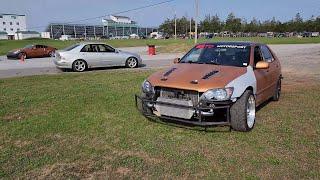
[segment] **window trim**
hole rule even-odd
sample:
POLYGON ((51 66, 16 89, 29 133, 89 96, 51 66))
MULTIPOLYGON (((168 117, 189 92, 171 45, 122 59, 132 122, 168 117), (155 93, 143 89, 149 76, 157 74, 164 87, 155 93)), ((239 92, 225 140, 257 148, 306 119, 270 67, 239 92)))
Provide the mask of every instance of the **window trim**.
POLYGON ((261 49, 260 47, 261 51, 261 53, 263 58, 265 62, 272 63, 275 59, 272 52, 271 51, 268 46, 264 45, 261 45, 261 49), (262 47, 265 47, 269 52, 271 56, 271 60, 270 61, 265 58, 264 55, 263 50, 262 52, 262 47))

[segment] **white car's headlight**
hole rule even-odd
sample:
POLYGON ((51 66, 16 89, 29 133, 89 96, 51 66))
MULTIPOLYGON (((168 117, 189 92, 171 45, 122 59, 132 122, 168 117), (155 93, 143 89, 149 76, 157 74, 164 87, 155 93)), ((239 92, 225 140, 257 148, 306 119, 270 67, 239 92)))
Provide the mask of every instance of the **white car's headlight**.
POLYGON ((142 91, 145 93, 150 94, 154 94, 154 88, 150 82, 146 80, 142 83, 142 91))
POLYGON ((234 88, 232 87, 227 87, 229 88, 225 88, 213 89, 209 90, 202 94, 201 98, 203 99, 217 101, 222 101, 229 100, 231 97, 233 93, 234 88))

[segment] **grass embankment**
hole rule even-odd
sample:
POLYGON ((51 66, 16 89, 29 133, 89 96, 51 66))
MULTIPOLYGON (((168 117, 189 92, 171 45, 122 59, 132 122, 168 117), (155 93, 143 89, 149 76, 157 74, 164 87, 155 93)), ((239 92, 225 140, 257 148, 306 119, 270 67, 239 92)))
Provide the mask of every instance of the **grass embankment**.
POLYGON ((140 92, 140 83, 152 72, 148 71, 130 71, 116 70, 106 72, 72 73, 48 76, 40 76, 6 79, 0 80, 1 91, 0 102, 0 178, 45 178, 52 177, 56 178, 113 177, 135 177, 176 178, 197 177, 220 178, 305 179, 317 179, 320 175, 320 152, 319 129, 320 99, 319 94, 320 84, 315 82, 311 84, 285 82, 280 102, 271 102, 257 113, 257 123, 255 129, 250 133, 228 132, 221 132, 226 128, 213 128, 206 132, 187 129, 149 121, 139 114, 134 105, 134 94, 140 92))
MULTIPOLYGON (((158 46, 163 46, 159 49, 161 53, 162 52, 172 53, 173 52, 184 52, 194 45, 193 40, 186 40, 180 39, 176 40, 172 39, 166 40, 156 40, 152 39, 142 40, 129 39, 127 40, 105 40, 101 41, 109 44, 115 47, 124 47, 145 46, 148 44, 154 44, 158 46)), ((30 39, 28 40, 19 40, 15 41, 7 40, 0 40, 0 55, 5 55, 9 51, 13 49, 21 48, 27 45, 32 44, 42 44, 52 46, 58 49, 62 49, 80 41, 65 41, 45 39, 30 39)), ((200 39, 199 42, 205 42, 228 41, 251 41, 264 43, 269 44, 291 44, 314 43, 320 43, 320 38, 261 38, 255 37, 253 38, 224 38, 204 39, 200 39)))

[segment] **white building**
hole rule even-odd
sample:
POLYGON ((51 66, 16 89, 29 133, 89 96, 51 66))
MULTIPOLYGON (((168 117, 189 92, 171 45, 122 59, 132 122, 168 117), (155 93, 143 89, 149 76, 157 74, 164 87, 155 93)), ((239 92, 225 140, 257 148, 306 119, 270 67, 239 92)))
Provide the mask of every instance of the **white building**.
POLYGON ((0 31, 0 40, 4 40, 8 39, 8 34, 6 32, 2 31, 0 31))
POLYGON ((25 15, 11 14, 0 14, 0 31, 2 31, 7 32, 9 40, 10 39, 14 39, 15 33, 19 31, 26 31, 26 17, 25 15))
POLYGON ((129 17, 121 16, 110 15, 110 19, 114 21, 115 22, 120 23, 124 23, 131 24, 132 22, 132 21, 129 17))
POLYGON ((19 31, 15 33, 15 38, 13 39, 18 40, 20 40, 32 38, 40 38, 41 36, 41 34, 35 31, 19 31))

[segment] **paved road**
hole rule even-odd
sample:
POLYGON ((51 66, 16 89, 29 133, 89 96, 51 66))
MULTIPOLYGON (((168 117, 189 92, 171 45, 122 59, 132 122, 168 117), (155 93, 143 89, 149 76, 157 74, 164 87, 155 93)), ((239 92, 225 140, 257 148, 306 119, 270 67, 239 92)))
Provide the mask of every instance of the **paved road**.
MULTIPOLYGON (((320 44, 295 44, 291 45, 269 45, 275 52, 281 61, 283 73, 289 74, 310 75, 320 78, 320 44)), ((23 76, 45 74, 50 74, 63 73, 58 69, 56 69, 53 63, 51 58, 32 59, 28 59, 23 63, 19 61, 11 60, 7 60, 4 56, 0 57, 0 78, 5 78, 19 76, 23 76)), ((145 65, 141 69, 163 68, 172 65, 173 59, 177 57, 180 57, 184 54, 160 54, 155 56, 151 56, 147 55, 146 51, 146 47, 133 47, 129 48, 119 48, 126 51, 136 52, 140 54, 142 58, 145 65)), ((106 69, 109 70, 110 68, 106 69)))

